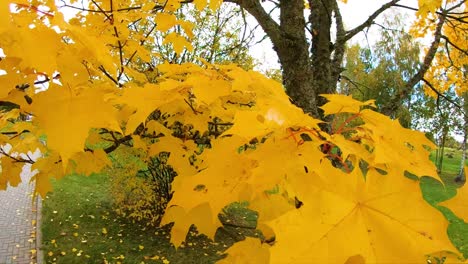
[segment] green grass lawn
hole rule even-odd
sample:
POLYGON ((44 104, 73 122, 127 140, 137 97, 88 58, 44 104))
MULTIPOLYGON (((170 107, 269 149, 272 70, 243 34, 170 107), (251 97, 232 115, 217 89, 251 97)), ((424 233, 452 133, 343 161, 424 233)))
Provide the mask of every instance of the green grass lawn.
MULTIPOLYGON (((45 263, 172 263, 213 263, 223 257, 223 251, 237 241, 244 239, 244 234, 257 235, 248 230, 231 227, 220 229, 214 242, 202 235, 197 235, 196 230, 190 231, 187 242, 176 251, 169 241, 169 227, 157 228, 138 223, 133 223, 124 218, 119 216, 113 211, 107 176, 102 174, 97 174, 89 177, 73 175, 64 178, 53 183, 54 192, 49 194, 43 204, 41 229, 43 241, 42 247, 45 263)), ((255 215, 249 214, 241 219, 252 222, 255 215)), ((244 210, 233 208, 235 214, 244 210)))
MULTIPOLYGON (((227 227, 218 231, 214 242, 192 230, 189 234, 187 242, 177 250, 169 243, 169 227, 155 228, 139 223, 133 223, 126 219, 117 215, 112 209, 112 198, 109 191, 109 180, 106 175, 97 174, 89 177, 73 175, 54 182, 54 191, 44 200, 42 214, 42 229, 44 259, 46 263, 188 263, 213 263, 223 257, 223 251, 237 241, 242 240, 245 235, 258 236, 252 229, 243 229, 227 227)), ((442 212, 450 222, 448 232, 450 239, 464 255, 468 258, 468 224, 454 215, 448 208, 437 206, 439 202, 454 196, 458 187, 453 181, 461 155, 457 154, 451 159, 445 158, 444 169, 441 175, 444 185, 429 177, 422 177, 421 184, 424 198, 431 204, 442 212)), ((229 215, 251 225, 255 225, 256 215, 248 212, 240 207, 232 207, 229 215)))
MULTIPOLYGON (((458 175, 460 167, 461 155, 461 151, 455 149, 449 148, 445 148, 441 174, 447 177, 448 178, 452 177, 454 178, 458 175)), ((430 158, 433 162, 435 159, 435 151, 433 151, 430 156, 430 158)), ((464 165, 468 165, 468 160, 466 160, 464 165)))
MULTIPOLYGON (((424 198, 432 205, 441 211, 448 220, 449 222, 448 233, 451 240, 464 255, 468 259, 468 223, 466 223, 455 215, 447 208, 436 204, 449 199, 456 195, 456 189, 460 187, 461 185, 454 182, 455 177, 458 175, 461 161, 461 151, 449 148, 446 148, 442 165, 442 171, 439 173, 444 185, 432 178, 424 177, 421 180, 421 186, 424 198), (445 154, 449 154, 453 157, 449 157, 445 154)), ((430 157, 433 162, 435 158, 435 152, 432 152, 430 157)), ((468 165, 468 161, 464 164, 468 165)))

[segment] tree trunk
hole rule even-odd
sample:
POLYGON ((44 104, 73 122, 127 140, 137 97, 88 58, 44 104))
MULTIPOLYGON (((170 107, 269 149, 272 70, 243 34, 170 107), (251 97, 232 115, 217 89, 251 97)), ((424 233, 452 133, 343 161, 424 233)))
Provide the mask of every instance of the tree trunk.
POLYGON ((227 2, 231 2, 237 4, 251 14, 256 20, 270 39, 281 63, 283 76, 283 83, 292 102, 309 114, 320 119, 325 120, 320 107, 327 101, 319 94, 326 94, 335 93, 337 84, 339 80, 344 53, 347 41, 366 28, 372 25, 377 17, 386 10, 401 0, 391 0, 378 9, 362 24, 350 30, 345 31, 337 0, 308 0, 311 12, 306 23, 304 12, 304 0, 281 0, 276 3, 280 11, 280 19, 279 23, 261 6, 264 1, 256 0, 223 0, 227 2), (336 28, 334 38, 331 37, 333 24, 336 28), (333 38, 336 43, 331 43, 333 38))
POLYGON ((466 180, 465 173, 464 168, 465 170, 466 154, 467 137, 468 123, 468 118, 465 116, 463 131, 464 129, 464 135, 462 145, 462 155, 460 163, 460 168, 459 173, 455 179, 455 182, 465 182, 466 180))
POLYGON ((468 107, 468 92, 464 92, 462 96, 463 97, 464 119, 463 132, 462 153, 460 164, 460 166, 459 173, 455 179, 455 182, 464 182, 466 181, 465 172, 465 164, 467 156, 466 152, 467 150, 468 129, 468 117, 467 113, 468 107))
POLYGON ((448 133, 448 128, 444 126, 443 128, 443 132, 440 145, 439 147, 440 151, 439 156, 439 160, 437 161, 437 165, 439 173, 441 173, 443 169, 443 167, 444 151, 445 145, 446 137, 448 133))
POLYGON ((282 35, 282 41, 277 43, 273 43, 283 69, 283 82, 287 92, 294 104, 302 108, 305 112, 310 114, 315 117, 321 117, 318 108, 321 104, 318 102, 316 86, 314 82, 314 73, 311 66, 311 62, 309 58, 309 46, 305 32, 306 23, 303 12, 304 0, 285 0, 280 2, 280 28, 282 35))
MULTIPOLYGON (((336 88, 336 83, 333 82, 331 78, 332 76, 331 71, 332 63, 331 55, 333 47, 331 40, 330 32, 332 24, 332 9, 333 11, 332 1, 314 0, 310 0, 309 3, 311 11, 309 18, 311 25, 312 44, 311 47, 311 62, 313 66, 313 85, 316 91, 317 95, 334 93, 336 88)), ((322 105, 327 101, 321 96, 318 100, 319 105, 322 105)))

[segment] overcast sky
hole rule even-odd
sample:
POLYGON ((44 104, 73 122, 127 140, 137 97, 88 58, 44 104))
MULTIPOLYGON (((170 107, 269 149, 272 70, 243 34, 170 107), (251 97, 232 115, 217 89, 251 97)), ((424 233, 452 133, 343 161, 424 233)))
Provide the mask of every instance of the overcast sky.
MULTIPOLYGON (((390 0, 348 0, 348 4, 341 4, 341 12, 346 29, 351 29, 361 24, 376 10, 390 0)), ((278 60, 276 55, 272 48, 271 42, 267 39, 260 44, 251 49, 251 55, 258 60, 259 60, 262 65, 256 69, 261 71, 270 68, 279 68, 278 60)), ((366 45, 367 40, 372 43, 379 37, 375 33, 377 27, 374 26, 374 32, 370 31, 367 37, 362 33, 351 40, 354 42, 364 42, 366 45)), ((399 12, 407 14, 410 21, 408 21, 408 27, 411 23, 412 19, 414 19, 414 12, 399 8, 393 8, 392 11, 388 11, 384 13, 399 12)), ((400 4, 412 7, 417 7, 417 0, 402 0, 400 4)), ((259 40, 263 36, 263 32, 259 32, 258 35, 259 40)), ((254 21, 252 18, 252 23, 256 23, 254 21)))

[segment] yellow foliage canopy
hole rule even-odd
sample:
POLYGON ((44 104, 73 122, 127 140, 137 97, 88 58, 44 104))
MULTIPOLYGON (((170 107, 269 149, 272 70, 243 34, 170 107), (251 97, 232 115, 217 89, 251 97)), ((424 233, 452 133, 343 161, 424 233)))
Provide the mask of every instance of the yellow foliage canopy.
MULTIPOLYGON (((329 133, 321 130, 319 125, 322 121, 314 119, 292 104, 280 84, 252 71, 245 71, 233 65, 188 64, 178 65, 165 63, 150 69, 141 66, 149 64, 150 52, 143 47, 150 30, 169 31, 178 24, 184 28, 185 36, 172 30, 164 41, 171 43, 178 56, 190 48, 190 26, 174 19, 173 13, 180 5, 179 1, 167 1, 162 8, 153 1, 98 1, 89 2, 90 13, 81 12, 67 22, 57 10, 54 1, 34 1, 42 5, 14 4, 16 11, 10 14, 8 5, 0 4, 0 45, 7 57, 0 61, 0 68, 6 72, 0 79, 2 101, 12 101, 19 106, 0 111, 1 146, 11 145, 9 152, 2 147, 0 189, 17 184, 22 164, 31 162, 37 191, 43 198, 51 188, 49 178, 63 176, 65 170, 88 174, 110 165, 106 155, 123 144, 140 149, 142 162, 161 153, 168 153, 168 162, 177 174, 172 185, 174 193, 162 220, 162 224, 174 222, 170 240, 178 247, 184 240, 191 225, 212 238, 221 224, 217 216, 224 207, 234 202, 246 202, 259 213, 259 230, 276 237, 276 243, 271 246, 250 238, 229 249, 227 261, 243 263, 248 259, 256 263, 341 262, 424 262, 426 254, 442 251, 457 252, 446 236, 447 221, 423 200, 417 179, 409 179, 405 175, 439 177, 428 157, 433 144, 420 133, 403 128, 396 122, 371 110, 373 101, 360 102, 343 95, 324 95, 330 102, 323 107, 326 114, 344 117, 329 133), (41 156, 36 161, 20 154, 40 150, 41 156), (35 86, 34 81, 48 83, 43 87, 35 86), (139 27, 134 27, 135 21, 142 21, 139 27), (146 77, 152 73, 152 84, 146 77)), ((195 1, 197 7, 219 8, 221 1, 195 1)), ((432 1, 427 8, 431 10, 436 1, 432 1)))

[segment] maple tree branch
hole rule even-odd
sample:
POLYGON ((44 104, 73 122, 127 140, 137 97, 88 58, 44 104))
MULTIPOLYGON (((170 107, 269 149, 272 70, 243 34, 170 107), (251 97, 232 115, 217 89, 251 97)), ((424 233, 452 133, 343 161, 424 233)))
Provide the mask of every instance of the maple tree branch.
POLYGON ((346 34, 344 37, 344 41, 346 41, 350 39, 360 32, 365 28, 371 26, 374 22, 375 19, 382 13, 391 7, 396 6, 396 4, 401 0, 393 0, 383 5, 372 14, 369 16, 367 20, 360 25, 346 32, 346 34))
MULTIPOLYGON (((117 149, 120 145, 125 143, 131 140, 132 139, 132 135, 127 135, 118 139, 114 131, 110 131, 106 129, 100 129, 103 131, 99 134, 107 134, 111 135, 112 139, 113 140, 108 140, 113 143, 112 145, 108 147, 103 149, 103 151, 107 154, 112 152, 117 149)), ((85 148, 84 151, 89 152, 94 152, 94 150, 89 148, 85 148)))
POLYGON ((200 114, 203 112, 198 111, 193 107, 192 103, 191 103, 185 99, 184 100, 189 106, 194 113, 195 115, 200 114))
MULTIPOLYGON (((448 97, 437 90, 429 81, 424 78, 421 80, 433 91, 440 97, 444 98, 447 101, 459 109, 463 111, 462 106, 461 106, 457 103, 448 97)), ((466 115, 465 112, 464 115, 466 115)))
POLYGON ((394 96, 382 107, 381 112, 382 113, 389 116, 395 112, 398 108, 401 101, 409 95, 415 85, 423 79, 425 74, 429 69, 431 65, 436 53, 439 46, 442 34, 442 30, 446 17, 443 15, 439 15, 439 20, 435 29, 433 42, 431 44, 418 71, 406 82, 406 84, 400 92, 394 96))
POLYGON ((468 55, 468 51, 466 50, 464 50, 450 40, 447 36, 443 35, 441 35, 441 38, 445 40, 446 42, 459 51, 466 55, 468 55))
POLYGON ((224 2, 229 2, 234 3, 238 5, 242 8, 246 10, 253 16, 270 38, 274 46, 279 47, 284 42, 281 31, 280 26, 265 10, 261 5, 260 1, 256 0, 224 0, 224 2))
MULTIPOLYGON (((452 14, 459 14, 457 13, 451 13, 450 11, 455 9, 461 6, 464 2, 464 0, 456 5, 446 10, 446 12, 439 11, 435 11, 436 14, 438 15, 442 15, 448 18, 450 18, 458 21, 462 23, 468 23, 468 21, 467 21, 463 19, 468 17, 458 17, 452 14)), ((404 5, 399 4, 395 4, 394 6, 414 11, 416 12, 420 10, 417 8, 412 7, 404 5)))
POLYGON ((142 6, 138 6, 121 8, 114 10, 101 10, 89 9, 75 6, 67 4, 64 0, 62 0, 63 5, 59 7, 61 8, 65 7, 85 12, 102 13, 122 12, 125 11, 139 10, 143 7, 142 6))
POLYGON ((7 153, 3 148, 4 147, 0 147, 0 154, 11 159, 15 162, 22 163, 26 163, 33 164, 35 163, 27 154, 28 159, 25 159, 21 157, 15 157, 7 153))
MULTIPOLYGON (((153 23, 153 25, 149 32, 145 34, 144 39, 140 41, 140 46, 144 45, 148 37, 155 29, 157 25, 156 23, 153 23)), ((132 61, 134 57, 137 53, 137 50, 135 50, 126 62, 125 65, 126 67, 132 61)))
POLYGON ((118 39, 119 58, 120 60, 120 71, 117 78, 117 81, 121 81, 120 80, 124 72, 123 52, 123 47, 121 41, 120 41, 118 32, 116 26, 114 26, 114 31, 115 35, 118 39))
POLYGON ((31 9, 36 12, 52 18, 55 16, 51 13, 40 10, 37 6, 24 4, 18 3, 13 3, 16 5, 20 7, 27 8, 27 9, 31 9))
POLYGON ((98 67, 99 71, 100 69, 102 73, 103 72, 105 75, 106 76, 113 82, 117 85, 119 86, 117 87, 122 87, 122 84, 121 84, 113 77, 108 73, 104 67, 104 65, 103 67, 102 65, 98 67))
MULTIPOLYGON (((113 21, 112 17, 107 14, 109 12, 107 12, 100 7, 99 4, 96 3, 95 0, 91 0, 92 3, 98 8, 100 12, 104 14, 109 21, 111 22, 113 21)), ((111 11, 110 11, 111 13, 113 12, 111 11)))

